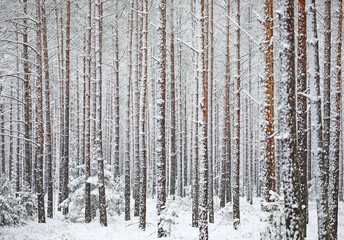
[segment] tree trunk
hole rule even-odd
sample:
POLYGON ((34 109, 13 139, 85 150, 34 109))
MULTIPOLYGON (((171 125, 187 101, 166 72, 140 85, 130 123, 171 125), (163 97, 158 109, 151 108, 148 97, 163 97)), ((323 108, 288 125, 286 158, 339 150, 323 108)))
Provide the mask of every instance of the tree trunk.
POLYGON ((311 106, 311 148, 314 164, 315 186, 317 190, 317 203, 318 225, 318 239, 329 239, 328 228, 328 200, 327 196, 328 192, 327 181, 326 163, 324 158, 323 143, 321 112, 320 76, 319 55, 319 41, 317 31, 316 9, 315 0, 312 0, 309 7, 310 27, 310 34, 309 38, 314 40, 310 42, 309 49, 309 72, 310 92, 311 100, 310 98, 311 106))
POLYGON ((237 37, 236 46, 236 50, 237 57, 236 61, 237 67, 236 86, 236 106, 234 110, 234 121, 235 129, 233 138, 234 142, 233 155, 233 225, 234 229, 238 229, 240 222, 240 208, 239 199, 240 195, 239 188, 240 183, 239 179, 240 175, 240 106, 241 108, 240 101, 240 86, 241 82, 240 81, 241 72, 240 49, 240 0, 237 0, 237 23, 238 25, 236 31, 237 37))
POLYGON ((97 81, 97 89, 96 93, 97 97, 96 122, 97 127, 96 136, 96 158, 98 162, 98 177, 99 199, 100 225, 107 226, 106 198, 105 188, 104 171, 104 164, 102 144, 102 64, 103 56, 102 58, 103 36, 103 0, 97 0, 96 7, 97 5, 97 23, 96 34, 97 38, 96 47, 96 59, 97 67, 96 71, 97 81))
POLYGON ((37 119, 38 121, 37 126, 38 132, 36 132, 38 140, 37 153, 37 157, 36 162, 37 160, 36 177, 37 185, 36 185, 38 204, 37 206, 38 210, 38 223, 45 223, 45 210, 44 199, 43 176, 43 171, 44 149, 44 137, 43 98, 43 75, 42 70, 43 66, 42 57, 42 26, 41 9, 41 5, 40 0, 36 0, 36 18, 37 16, 36 29, 37 36, 36 41, 36 48, 38 53, 37 56, 37 73, 38 77, 37 86, 37 93, 38 99, 36 109, 37 107, 37 119))
POLYGON ((141 148, 140 153, 140 160, 141 166, 140 164, 141 172, 140 185, 141 189, 140 194, 140 222, 139 226, 142 230, 146 230, 146 206, 147 184, 147 152, 146 129, 146 107, 147 89, 148 67, 148 11, 148 0, 145 0, 145 10, 144 8, 145 15, 145 24, 143 32, 143 56, 144 60, 143 67, 143 76, 141 84, 140 110, 140 144, 141 148))
POLYGON ((92 0, 89 0, 88 3, 89 12, 88 13, 88 28, 87 51, 87 66, 88 70, 87 75, 88 88, 86 100, 85 104, 86 108, 86 126, 85 139, 86 143, 85 152, 85 210, 85 222, 90 224, 91 220, 91 185, 88 181, 91 175, 91 166, 90 162, 91 158, 91 86, 92 64, 91 52, 92 50, 92 0))
POLYGON ((198 69, 198 80, 200 87, 198 88, 200 100, 196 108, 200 108, 199 123, 199 155, 200 159, 199 166, 200 175, 199 186, 200 191, 199 202, 199 239, 204 240, 208 239, 208 90, 207 67, 206 50, 207 52, 206 37, 206 23, 207 13, 205 7, 205 0, 199 0, 197 3, 196 9, 198 9, 197 16, 201 19, 198 19, 198 26, 197 30, 198 38, 198 48, 199 54, 198 58, 201 60, 198 69))
POLYGON ((45 86, 44 93, 45 103, 44 107, 45 119, 46 122, 45 127, 46 132, 45 133, 45 144, 46 148, 45 150, 47 165, 47 187, 48 191, 47 214, 48 219, 53 217, 53 189, 52 166, 52 148, 51 125, 50 102, 50 85, 49 80, 50 82, 49 63, 48 47, 47 32, 47 27, 46 4, 46 0, 43 0, 41 10, 42 8, 42 19, 43 41, 43 51, 44 73, 44 78, 45 86))
MULTIPOLYGON (((166 198, 166 159, 165 136, 165 103, 166 99, 165 97, 166 75, 166 0, 161 0, 158 5, 158 44, 159 52, 158 50, 159 62, 157 88, 156 94, 157 94, 156 108, 157 110, 157 128, 156 135, 157 140, 156 144, 157 164, 157 207, 158 215, 160 215, 165 208, 166 198)), ((163 226, 162 219, 158 219, 158 238, 166 236, 166 231, 163 226)))
POLYGON ((342 148, 340 144, 341 124, 341 97, 342 85, 341 83, 342 75, 341 71, 342 65, 341 61, 342 59, 341 51, 342 53, 342 34, 343 12, 343 4, 342 0, 336 0, 335 3, 335 21, 337 21, 335 35, 336 60, 335 73, 334 83, 332 86, 336 87, 333 92, 334 107, 332 104, 331 110, 331 114, 333 114, 333 117, 331 117, 331 129, 333 130, 331 133, 331 145, 330 149, 329 172, 329 187, 328 191, 329 199, 329 229, 330 239, 338 239, 338 207, 339 189, 340 149, 342 148))
POLYGON ((264 119, 262 127, 263 134, 262 145, 263 149, 261 151, 263 155, 261 163, 262 168, 261 173, 262 191, 263 197, 266 202, 270 202, 270 191, 275 191, 275 157, 274 134, 274 78, 273 38, 273 0, 265 0, 265 8, 264 6, 265 16, 264 29, 265 29, 264 52, 265 65, 264 68, 263 89, 264 93, 263 118, 264 119))

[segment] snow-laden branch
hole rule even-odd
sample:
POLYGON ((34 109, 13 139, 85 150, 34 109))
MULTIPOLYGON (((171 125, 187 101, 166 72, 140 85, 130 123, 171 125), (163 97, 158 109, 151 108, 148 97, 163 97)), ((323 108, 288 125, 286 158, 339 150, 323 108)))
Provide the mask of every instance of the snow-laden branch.
POLYGON ((239 25, 238 24, 238 23, 234 21, 231 17, 227 15, 227 16, 236 26, 237 27, 247 35, 257 46, 260 46, 260 43, 255 40, 248 32, 239 25))
POLYGON ((257 100, 250 94, 245 90, 242 90, 245 94, 251 98, 258 106, 261 106, 262 103, 257 100))

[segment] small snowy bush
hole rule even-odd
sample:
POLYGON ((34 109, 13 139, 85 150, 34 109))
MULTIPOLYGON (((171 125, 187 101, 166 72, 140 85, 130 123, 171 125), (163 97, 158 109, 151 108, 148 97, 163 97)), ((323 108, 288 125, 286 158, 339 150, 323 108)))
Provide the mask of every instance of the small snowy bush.
MULTIPOLYGON (((124 210, 124 178, 114 179, 113 174, 110 170, 111 170, 111 166, 107 165, 104 172, 106 193, 107 213, 110 216, 120 215, 124 210)), ((82 175, 74 178, 69 185, 70 191, 70 197, 61 204, 68 204, 70 208, 70 212, 66 217, 73 222, 83 222, 85 217, 85 177, 86 176, 82 175)), ((88 181, 91 185, 91 214, 92 218, 96 218, 96 213, 98 210, 99 203, 98 180, 97 169, 97 165, 93 162, 91 176, 88 181)))
MULTIPOLYGON (((27 191, 19 192, 14 194, 13 188, 14 190, 13 184, 9 181, 1 177, 0 182, 0 226, 20 224, 26 223, 24 221, 35 216, 37 212, 36 200, 36 196, 27 191)), ((23 190, 27 190, 25 187, 23 190)))
POLYGON ((272 191, 270 191, 271 197, 269 198, 273 201, 269 202, 266 202, 262 203, 264 208, 267 210, 262 216, 262 222, 266 222, 266 225, 261 234, 261 239, 271 240, 275 240, 284 239, 285 233, 285 225, 284 206, 284 202, 283 197, 272 191))
POLYGON ((172 228, 172 226, 177 224, 178 215, 177 215, 176 211, 173 210, 169 208, 165 208, 161 213, 159 217, 159 226, 161 226, 165 231, 166 236, 170 236, 172 228))

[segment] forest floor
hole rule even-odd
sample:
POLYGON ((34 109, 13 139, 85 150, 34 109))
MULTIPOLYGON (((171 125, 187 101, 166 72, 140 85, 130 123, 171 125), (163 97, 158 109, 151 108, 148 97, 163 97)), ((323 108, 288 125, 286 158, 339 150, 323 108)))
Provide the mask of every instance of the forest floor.
MULTIPOLYGON (((139 222, 139 217, 134 217, 129 221, 124 221, 124 215, 118 216, 113 218, 108 216, 108 227, 103 227, 98 223, 98 219, 88 224, 80 223, 72 223, 65 219, 62 215, 56 214, 54 219, 47 219, 47 224, 39 224, 35 221, 29 222, 26 225, 13 227, 0 227, 0 239, 5 240, 100 240, 104 239, 108 240, 112 239, 129 240, 156 239, 157 230, 156 201, 153 199, 147 199, 147 228, 145 232, 138 228, 139 222)), ((209 239, 252 239, 256 240, 260 239, 260 232, 265 228, 264 224, 260 220, 261 213, 259 199, 254 199, 254 205, 249 205, 245 199, 241 199, 241 224, 238 230, 234 230, 232 226, 232 207, 230 204, 223 209, 215 208, 215 224, 209 224, 209 239)), ((170 236, 164 239, 187 239, 189 240, 198 239, 198 229, 191 226, 191 200, 185 198, 176 200, 167 204, 168 212, 165 217, 170 220, 165 223, 171 223, 170 236)), ((311 201, 310 206, 307 240, 317 239, 317 222, 315 201, 311 201)), ((340 202, 339 216, 338 239, 344 239, 344 203, 340 202)), ((214 206, 219 206, 218 199, 214 206)))

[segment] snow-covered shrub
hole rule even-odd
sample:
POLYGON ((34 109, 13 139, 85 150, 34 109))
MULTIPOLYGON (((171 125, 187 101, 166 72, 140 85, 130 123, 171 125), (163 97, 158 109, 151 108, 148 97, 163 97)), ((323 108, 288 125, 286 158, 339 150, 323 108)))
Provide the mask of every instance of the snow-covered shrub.
POLYGON ((263 206, 266 210, 263 214, 262 212, 261 220, 266 223, 265 227, 262 232, 261 235, 261 239, 272 240, 279 240, 284 239, 285 233, 285 225, 284 206, 284 202, 283 197, 272 191, 270 191, 271 197, 270 196, 271 202, 262 202, 263 206))
MULTIPOLYGON (((124 178, 114 179, 113 174, 110 170, 111 170, 111 166, 106 164, 104 173, 105 181, 106 194, 107 212, 108 216, 120 215, 124 210, 124 178)), ((81 175, 70 182, 69 186, 70 190, 70 194, 68 199, 61 204, 68 204, 70 208, 69 215, 68 213, 67 218, 74 222, 83 222, 85 217, 85 176, 81 175)), ((99 201, 97 166, 94 160, 91 169, 91 177, 87 180, 91 185, 91 214, 92 218, 96 218, 96 212, 98 211, 99 201)))
POLYGON ((36 196, 32 194, 25 188, 23 189, 24 191, 16 193, 12 190, 14 189, 13 184, 9 181, 1 177, 0 182, 0 226, 19 224, 23 224, 26 220, 35 216, 37 212, 36 196))
POLYGON ((159 226, 161 226, 165 231, 166 236, 170 236, 172 228, 172 226, 177 224, 178 215, 177 214, 174 210, 170 208, 165 208, 161 213, 159 217, 159 226))

